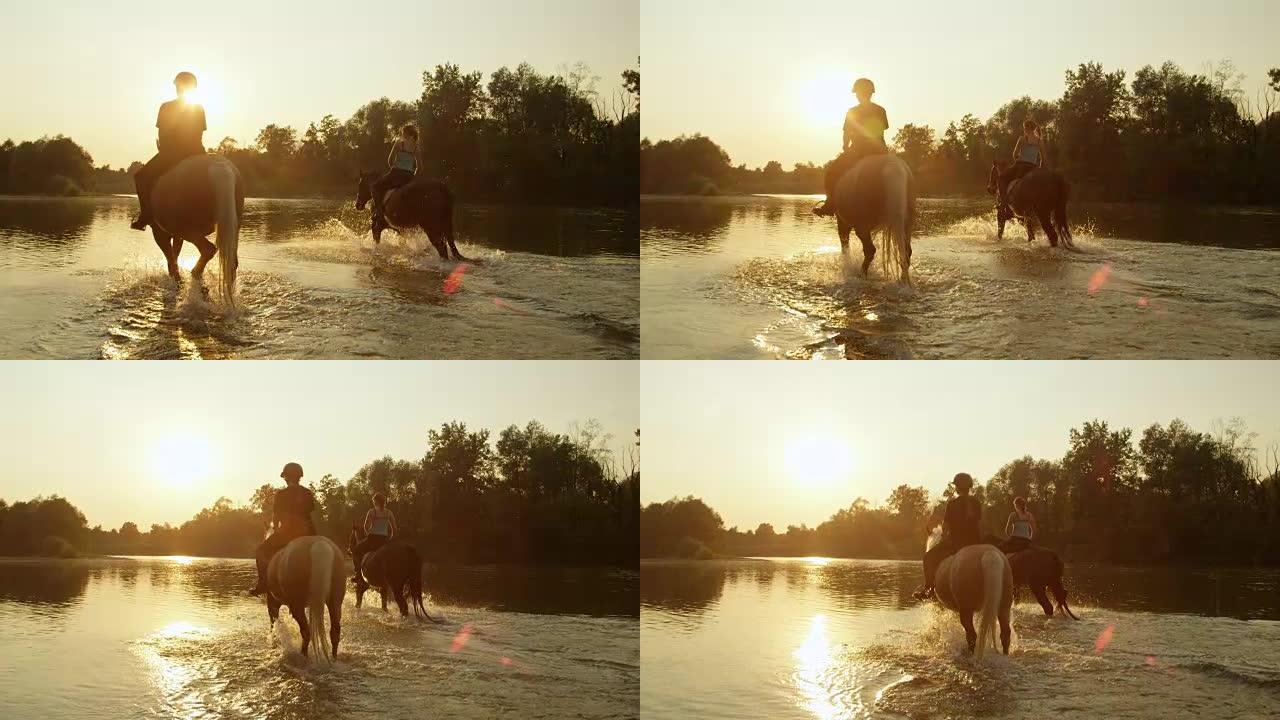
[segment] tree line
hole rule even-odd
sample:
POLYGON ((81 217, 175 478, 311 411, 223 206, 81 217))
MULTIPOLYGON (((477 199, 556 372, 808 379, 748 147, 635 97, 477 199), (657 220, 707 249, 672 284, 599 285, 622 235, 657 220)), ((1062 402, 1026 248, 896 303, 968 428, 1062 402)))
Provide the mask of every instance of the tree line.
MULTIPOLYGON (((603 94, 595 89, 596 80, 582 64, 562 74, 542 75, 525 62, 513 70, 503 67, 486 78, 479 71, 463 72, 457 65, 444 64, 422 74, 422 94, 413 102, 380 98, 363 105, 346 121, 329 114, 302 129, 276 124, 267 125, 247 146, 228 136, 208 150, 230 157, 240 170, 250 196, 273 196, 352 193, 360 171, 385 170, 387 154, 402 125, 414 122, 420 131, 425 174, 448 182, 456 196, 468 201, 481 201, 628 206, 637 202, 639 155, 639 69, 626 70, 617 86, 603 94)), ((132 175, 142 163, 136 160, 127 170, 93 166, 92 155, 69 138, 60 135, 16 144, 10 139, 0 146, 0 193, 78 194, 85 191, 133 192, 132 175)))
MULTIPOLYGON (((1002 537, 1014 496, 1025 497, 1038 523, 1037 543, 1056 549, 1069 559, 1120 562, 1213 562, 1280 565, 1280 450, 1270 449, 1265 469, 1258 466, 1252 436, 1239 421, 1222 425, 1213 432, 1196 431, 1180 420, 1149 426, 1136 441, 1130 428, 1113 429, 1104 421, 1093 420, 1069 431, 1066 453, 1058 459, 1016 458, 974 488, 974 496, 983 504, 983 532, 1002 537)), ((945 503, 954 496, 952 487, 935 499, 925 487, 903 485, 896 487, 882 506, 859 497, 815 528, 791 525, 782 532, 766 522, 753 529, 725 528, 719 513, 693 496, 646 505, 641 512, 641 557, 810 556, 919 559, 929 530, 940 523, 945 503)))
MULTIPOLYGON (((523 427, 511 425, 493 439, 487 429, 471 430, 459 422, 446 423, 428 432, 426 452, 420 460, 375 459, 345 482, 329 474, 310 486, 316 497, 318 530, 346 549, 352 524, 362 523, 374 492, 383 492, 399 526, 400 536, 416 544, 426 560, 448 564, 491 563, 635 565, 638 556, 639 480, 634 451, 628 454, 624 469, 607 448, 610 438, 592 421, 568 433, 554 433, 534 420, 523 427)), ((9 504, 0 499, 0 555, 74 556, 80 553, 249 557, 264 536, 277 485, 265 484, 243 505, 224 497, 180 525, 154 524, 147 531, 128 521, 119 528, 88 527, 84 513, 58 495, 9 504)))
MULTIPOLYGON (((1204 74, 1188 73, 1171 61, 1157 67, 1146 65, 1128 83, 1125 70, 1106 71, 1099 63, 1086 63, 1066 71, 1063 94, 1057 99, 1016 98, 1006 103, 985 121, 969 113, 940 132, 924 124, 903 124, 891 144, 916 174, 917 192, 924 196, 984 195, 992 160, 1009 160, 1024 119, 1033 119, 1042 127, 1048 166, 1060 171, 1071 181, 1075 198, 1115 201, 1173 200, 1237 204, 1272 204, 1280 202, 1280 68, 1269 71, 1270 84, 1254 98, 1240 87, 1244 77, 1225 61, 1204 74)), ((641 144, 641 192, 654 194, 783 193, 822 193, 822 168, 808 162, 786 170, 776 160, 756 169, 733 165, 727 152, 706 136, 696 135, 641 144)))

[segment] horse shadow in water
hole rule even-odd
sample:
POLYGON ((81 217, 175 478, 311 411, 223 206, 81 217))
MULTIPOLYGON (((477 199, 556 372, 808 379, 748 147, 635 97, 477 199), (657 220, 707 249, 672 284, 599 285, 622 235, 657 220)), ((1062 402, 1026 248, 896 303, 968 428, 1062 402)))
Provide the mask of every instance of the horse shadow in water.
MULTIPOLYGON (((455 243, 453 223, 454 200, 448 186, 440 181, 415 178, 411 183, 386 192, 383 207, 384 215, 389 227, 403 233, 416 227, 421 228, 442 259, 473 262, 461 254, 455 243)), ((363 212, 366 204, 373 199, 373 184, 377 177, 375 173, 362 172, 359 176, 355 207, 363 212)))
MULTIPOLYGON (((982 544, 963 547, 940 562, 934 576, 934 587, 937 599, 946 607, 956 611, 964 628, 969 649, 980 661, 989 637, 993 647, 995 642, 994 627, 999 622, 1000 646, 1004 654, 1008 654, 1011 638, 1010 612, 1013 590, 1012 573, 1008 559, 997 547, 982 544), (980 623, 976 632, 973 623, 974 613, 981 611, 980 623)), ((930 539, 929 549, 937 542, 936 535, 930 539)))
MULTIPOLYGON (((1062 582, 1064 565, 1058 554, 1052 550, 1041 546, 1032 545, 1020 551, 1008 555, 1015 589, 1024 585, 1028 587, 1048 617, 1053 617, 1055 610, 1055 605, 1049 601, 1048 592, 1052 592, 1057 608, 1070 618, 1078 620, 1067 603, 1067 592, 1062 582)), ((1000 548, 1003 541, 992 535, 987 535, 983 541, 1000 548)))
POLYGON ((218 254, 219 260, 223 301, 230 309, 235 307, 234 295, 238 265, 238 240, 244 205, 244 189, 239 171, 230 161, 221 156, 201 154, 183 160, 159 178, 151 192, 152 221, 151 228, 154 240, 165 255, 168 274, 177 286, 182 283, 177 262, 184 240, 192 242, 199 249, 199 258, 191 270, 193 281, 200 282, 206 265, 218 254), (217 230, 216 246, 206 238, 217 230))
POLYGON ((1010 183, 1007 194, 1008 205, 1000 204, 998 187, 1000 175, 1004 172, 1007 166, 1003 161, 993 161, 988 181, 987 191, 996 197, 997 227, 997 239, 1002 240, 1005 227, 1010 220, 1018 220, 1023 223, 1030 242, 1035 240, 1037 226, 1043 228, 1051 246, 1057 248, 1060 238, 1064 247, 1071 250, 1076 250, 1067 217, 1066 203, 1069 198, 1069 184, 1058 172, 1042 168, 1034 169, 1021 178, 1010 183))
MULTIPOLYGON (((363 597, 366 591, 372 587, 380 592, 383 612, 388 609, 388 597, 393 598, 403 618, 408 616, 411 601, 415 616, 436 620, 425 608, 423 597, 421 556, 410 543, 400 540, 391 540, 381 547, 364 555, 361 573, 356 574, 356 608, 362 607, 363 597)), ((353 526, 350 534, 348 552, 354 557, 355 546, 365 538, 364 534, 359 526, 353 526)))
POLYGON ((336 660, 341 630, 341 613, 346 584, 342 552, 336 543, 324 536, 312 535, 294 539, 272 557, 268 564, 266 598, 269 616, 272 626, 277 621, 280 607, 285 604, 298 624, 302 640, 301 653, 307 657, 310 645, 315 644, 330 662, 336 660), (326 646, 324 634, 324 611, 327 606, 330 620, 329 642, 326 646))

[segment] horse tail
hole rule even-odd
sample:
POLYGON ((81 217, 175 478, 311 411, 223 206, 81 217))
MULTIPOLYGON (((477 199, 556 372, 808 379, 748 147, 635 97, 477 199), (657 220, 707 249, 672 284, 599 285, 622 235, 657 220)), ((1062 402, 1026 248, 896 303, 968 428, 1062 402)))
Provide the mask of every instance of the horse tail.
POLYGON ((982 611, 975 648, 975 657, 980 660, 989 636, 994 647, 995 639, 995 626, 1003 589, 1004 568, 1006 561, 1000 550, 985 550, 980 560, 983 583, 982 611))
POLYGON ((1055 571, 1049 586, 1057 604, 1057 607, 1062 610, 1065 614, 1075 620, 1080 620, 1070 609, 1067 603, 1067 593, 1062 581, 1063 564, 1060 558, 1055 555, 1055 571))
POLYGON ((331 663, 334 659, 324 628, 325 606, 333 591, 332 584, 334 567, 338 560, 330 543, 321 541, 313 543, 310 549, 311 564, 306 607, 311 645, 319 650, 331 663))
POLYGON ((909 269, 911 252, 910 241, 910 229, 912 225, 911 175, 904 162, 895 156, 889 156, 883 176, 885 180, 885 250, 883 258, 886 273, 891 272, 894 264, 898 265, 897 276, 899 280, 910 285, 909 269))
POLYGON ((1069 248, 1075 248, 1067 216, 1067 202, 1069 198, 1069 185, 1065 179, 1059 175, 1057 179, 1057 186, 1056 201, 1052 211, 1052 219, 1054 226, 1065 246, 1069 248))
POLYGON ((243 203, 243 190, 240 184, 240 177, 234 166, 225 158, 213 158, 208 170, 213 192, 214 217, 216 226, 218 255, 220 265, 222 301, 230 308, 235 309, 234 296, 238 263, 239 222, 243 203))
POLYGON ((412 567, 406 579, 406 586, 415 617, 419 617, 420 608, 423 615, 427 615, 423 602, 422 571, 422 564, 420 555, 414 547, 408 546, 408 553, 412 567))

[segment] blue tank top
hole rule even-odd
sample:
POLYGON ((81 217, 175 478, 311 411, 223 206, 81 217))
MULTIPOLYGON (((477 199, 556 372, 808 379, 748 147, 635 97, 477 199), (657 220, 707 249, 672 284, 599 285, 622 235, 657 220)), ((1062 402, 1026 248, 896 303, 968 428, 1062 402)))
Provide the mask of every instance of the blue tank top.
POLYGON ((397 151, 393 163, 393 168, 404 170, 412 173, 416 171, 416 158, 414 154, 400 147, 397 151))
POLYGON ((378 510, 375 507, 371 512, 373 513, 372 524, 370 534, 375 535, 390 536, 390 511, 383 511, 380 515, 378 510))
POLYGON ((1020 155, 1018 159, 1021 162, 1025 162, 1034 165, 1039 165, 1041 153, 1039 144, 1026 143, 1025 141, 1021 148, 1020 155))
POLYGON ((1032 539, 1032 532, 1031 525, 1029 521, 1019 516, 1014 522, 1012 528, 1012 535, 1015 537, 1020 537, 1028 539, 1032 539))

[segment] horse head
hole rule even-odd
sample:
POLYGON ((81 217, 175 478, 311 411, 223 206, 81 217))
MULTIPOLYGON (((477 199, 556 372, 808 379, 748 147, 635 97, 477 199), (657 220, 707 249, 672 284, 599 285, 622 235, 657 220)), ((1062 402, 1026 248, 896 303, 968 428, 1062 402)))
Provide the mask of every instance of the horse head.
POLYGON ((1001 160, 994 160, 989 175, 987 190, 988 194, 996 195, 998 188, 999 176, 1004 170, 1006 166, 1001 160))
POLYGON ((354 555, 354 548, 364 537, 363 529, 358 522, 353 522, 349 537, 348 554, 354 555))
POLYGON ((375 178, 375 173, 361 172, 358 179, 358 186, 355 204, 357 210, 364 210, 365 206, 372 198, 372 184, 375 178))

